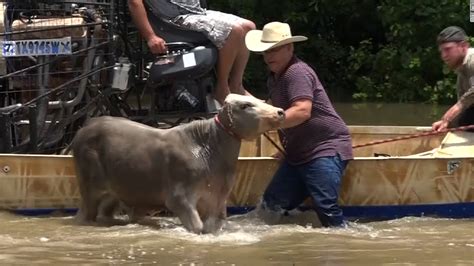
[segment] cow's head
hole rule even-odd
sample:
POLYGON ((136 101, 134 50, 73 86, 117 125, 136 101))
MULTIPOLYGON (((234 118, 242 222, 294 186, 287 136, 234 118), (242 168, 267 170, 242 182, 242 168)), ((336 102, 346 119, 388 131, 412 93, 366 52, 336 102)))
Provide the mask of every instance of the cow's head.
POLYGON ((238 136, 243 139, 254 139, 266 131, 278 129, 281 125, 285 117, 284 110, 265 103, 254 97, 235 94, 230 94, 226 97, 224 106, 219 112, 218 117, 221 123, 234 132, 238 136))

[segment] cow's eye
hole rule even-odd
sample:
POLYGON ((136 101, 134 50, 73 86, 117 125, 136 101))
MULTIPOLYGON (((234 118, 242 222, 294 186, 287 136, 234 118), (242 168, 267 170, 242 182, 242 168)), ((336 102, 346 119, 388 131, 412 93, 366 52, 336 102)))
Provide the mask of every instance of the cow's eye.
POLYGON ((240 105, 240 108, 243 110, 249 108, 253 107, 252 106, 252 104, 248 103, 244 103, 240 105))

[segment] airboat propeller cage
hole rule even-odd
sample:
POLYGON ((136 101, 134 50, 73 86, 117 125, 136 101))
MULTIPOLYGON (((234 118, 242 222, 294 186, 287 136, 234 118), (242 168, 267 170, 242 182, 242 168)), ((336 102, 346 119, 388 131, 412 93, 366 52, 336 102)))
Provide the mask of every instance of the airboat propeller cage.
POLYGON ((81 109, 82 104, 92 95, 86 91, 92 91, 103 84, 111 85, 106 81, 111 77, 104 71, 111 68, 104 65, 104 58, 110 54, 104 44, 110 41, 111 37, 106 26, 111 13, 102 12, 101 6, 113 6, 109 0, 102 2, 100 6, 95 4, 85 5, 68 4, 61 0, 53 1, 9 1, 0 3, 0 15, 2 19, 0 28, 4 36, 0 43, 2 50, 0 57, 0 74, 1 78, 0 91, 5 95, 0 104, 0 152, 20 152, 59 151, 71 137, 67 134, 74 131, 74 122, 78 119, 86 116, 86 111, 81 109), (8 8, 14 2, 14 8, 8 8), (71 116, 76 112, 77 117, 71 116))
POLYGON ((79 16, 70 16, 72 17, 60 18, 50 18, 32 19, 27 21, 17 20, 13 21, 12 26, 12 32, 20 32, 27 31, 29 32, 11 35, 13 40, 39 39, 58 38, 68 36, 74 39, 83 38, 87 36, 87 29, 85 25, 85 20, 79 16), (85 27, 76 27, 81 25, 85 27), (63 27, 58 27, 59 24, 63 27))
MULTIPOLYGON (((135 44, 144 45, 132 23, 128 19, 128 10, 117 4, 116 0, 82 0, 78 1, 54 0, 0 1, 0 16, 6 18, 0 21, 0 30, 5 34, 0 46, 5 48, 0 56, 0 93, 0 153, 59 153, 63 152, 82 123, 90 117, 103 115, 126 116, 136 121, 172 126, 182 122, 211 115, 216 111, 207 100, 214 87, 216 63, 219 51, 202 32, 188 30, 161 19, 151 12, 148 5, 147 15, 156 33, 166 41, 170 53, 163 57, 157 57, 146 51, 132 51, 135 44), (56 49, 59 43, 64 49, 56 49), (8 9, 14 3, 15 8, 8 9)), ((148 4, 156 0, 143 0, 148 4)))

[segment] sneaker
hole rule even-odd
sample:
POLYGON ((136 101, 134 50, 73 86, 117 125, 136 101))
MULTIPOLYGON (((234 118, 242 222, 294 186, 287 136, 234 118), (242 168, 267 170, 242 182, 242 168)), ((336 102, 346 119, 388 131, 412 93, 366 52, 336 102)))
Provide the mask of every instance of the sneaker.
POLYGON ((211 94, 207 94, 209 95, 206 95, 206 102, 207 112, 210 113, 217 113, 222 107, 220 103, 215 99, 213 97, 211 94))

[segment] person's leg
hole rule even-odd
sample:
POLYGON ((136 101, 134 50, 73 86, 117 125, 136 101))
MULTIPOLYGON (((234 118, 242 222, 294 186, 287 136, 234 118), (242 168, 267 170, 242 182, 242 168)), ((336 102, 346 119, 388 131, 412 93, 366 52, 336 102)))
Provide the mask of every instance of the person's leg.
POLYGON ((246 95, 251 95, 243 86, 243 79, 244 73, 249 57, 250 53, 245 44, 245 36, 248 31, 256 29, 255 24, 251 21, 243 19, 240 22, 244 32, 243 36, 244 36, 243 40, 241 41, 241 45, 236 57, 230 74, 230 78, 229 83, 231 93, 236 93, 246 95))
POLYGON ((346 223, 341 209, 338 204, 339 193, 340 189, 342 176, 346 167, 347 161, 342 161, 338 155, 335 156, 317 158, 310 162, 301 166, 298 166, 299 173, 303 178, 309 193, 312 198, 317 213, 323 226, 329 226, 333 227, 342 226, 346 223))
POLYGON ((308 195, 304 184, 295 167, 285 162, 282 163, 264 192, 262 203, 264 209, 279 212, 283 210, 290 210, 299 206, 308 195))
POLYGON ((226 97, 230 92, 229 81, 229 76, 236 58, 241 47, 241 42, 243 42, 244 34, 243 28, 239 25, 234 25, 230 33, 223 46, 219 50, 219 56, 217 64, 217 84, 214 97, 219 103, 223 104, 226 97))
POLYGON ((219 50, 219 56, 217 64, 217 83, 214 92, 214 97, 219 103, 223 104, 226 96, 231 92, 244 94, 245 90, 242 87, 242 82, 243 72, 248 59, 248 52, 245 46, 245 34, 250 30, 255 28, 254 23, 234 15, 212 10, 207 10, 205 15, 188 15, 175 19, 174 22, 184 27, 194 30, 203 32, 214 44, 219 50), (232 87, 229 85, 231 72, 233 83, 232 87))

